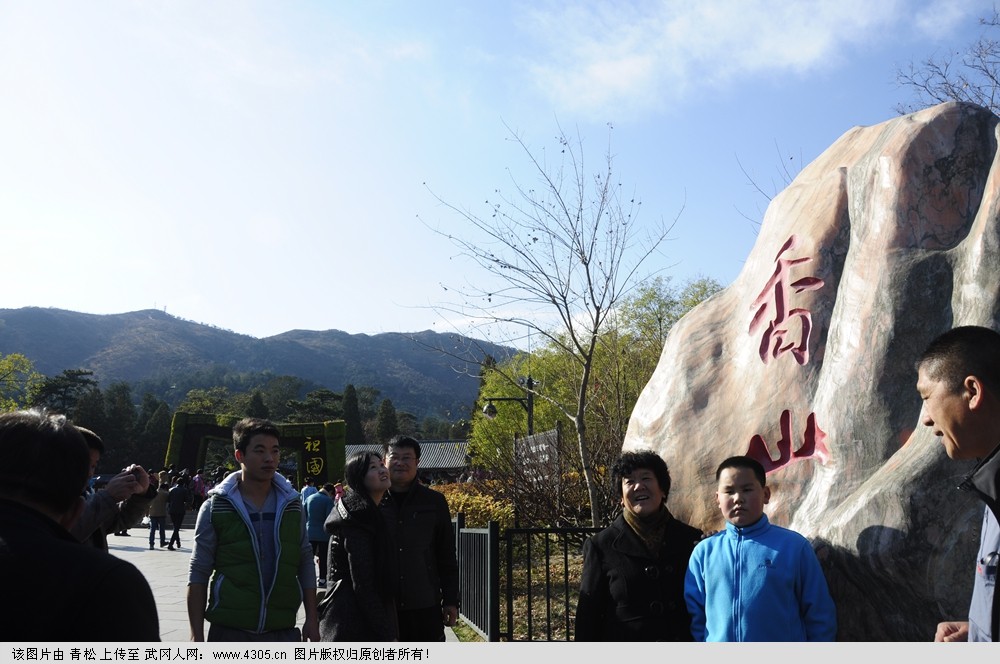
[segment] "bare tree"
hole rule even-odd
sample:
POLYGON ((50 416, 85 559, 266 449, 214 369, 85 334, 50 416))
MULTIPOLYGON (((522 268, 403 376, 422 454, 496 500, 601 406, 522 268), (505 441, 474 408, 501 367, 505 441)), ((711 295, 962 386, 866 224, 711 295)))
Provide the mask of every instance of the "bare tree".
MULTIPOLYGON (((534 386, 530 388, 536 397, 549 401, 572 422, 587 488, 593 524, 599 523, 598 498, 585 419, 594 358, 599 336, 619 301, 640 281, 639 268, 662 245, 673 225, 662 221, 643 226, 636 221, 641 204, 633 194, 624 193, 615 175, 609 125, 608 146, 599 169, 591 175, 585 168, 582 138, 570 138, 559 128, 557 157, 551 165, 545 152, 534 153, 520 136, 505 124, 511 138, 526 156, 537 179, 536 186, 525 186, 511 175, 511 192, 497 189, 493 200, 487 200, 488 214, 482 215, 448 202, 431 192, 441 204, 467 222, 468 233, 460 236, 431 228, 451 240, 463 255, 488 274, 493 285, 484 287, 474 284, 447 288, 457 300, 437 306, 438 310, 475 321, 481 328, 501 331, 514 346, 536 333, 573 359, 577 371, 575 404, 559 402, 534 386)), ((517 382, 517 376, 506 376, 511 382, 517 382)))
POLYGON ((1000 114, 1000 42, 987 34, 1000 26, 1000 13, 994 8, 992 17, 979 18, 979 24, 985 27, 984 32, 976 42, 964 50, 950 50, 945 56, 929 58, 916 65, 911 62, 906 69, 897 69, 896 76, 897 82, 914 93, 917 102, 910 104, 898 104, 895 109, 902 115, 931 105, 951 101, 971 102, 1000 114))
POLYGON ((765 202, 759 203, 755 214, 751 215, 743 212, 737 208, 737 212, 752 224, 755 235, 759 232, 767 206, 780 191, 788 187, 803 167, 803 157, 800 149, 797 164, 794 155, 785 153, 775 141, 775 149, 777 159, 775 169, 777 180, 772 175, 769 189, 765 188, 756 177, 745 168, 737 155, 736 159, 737 164, 746 179, 746 184, 752 188, 765 202))

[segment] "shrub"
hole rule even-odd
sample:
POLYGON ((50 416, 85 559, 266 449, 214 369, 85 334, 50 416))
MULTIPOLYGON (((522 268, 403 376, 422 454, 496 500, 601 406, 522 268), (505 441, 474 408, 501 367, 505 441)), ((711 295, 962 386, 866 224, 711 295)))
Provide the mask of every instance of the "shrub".
POLYGON ((501 530, 512 526, 514 513, 513 506, 496 499, 483 490, 479 483, 452 483, 437 485, 433 489, 440 491, 446 497, 452 517, 460 513, 464 514, 466 527, 479 528, 486 527, 489 521, 498 521, 501 530))

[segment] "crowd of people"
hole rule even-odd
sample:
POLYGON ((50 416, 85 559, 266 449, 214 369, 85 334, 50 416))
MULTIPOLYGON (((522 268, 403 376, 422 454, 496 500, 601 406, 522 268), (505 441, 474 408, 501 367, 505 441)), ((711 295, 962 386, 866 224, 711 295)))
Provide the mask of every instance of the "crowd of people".
MULTIPOLYGON (((300 492, 279 471, 279 427, 267 420, 247 417, 233 426, 233 454, 239 469, 206 481, 202 471, 174 473, 171 467, 152 474, 136 464, 128 466, 96 491, 89 483, 105 449, 100 436, 56 413, 35 409, 0 414, 0 582, 19 607, 0 626, 4 641, 159 641, 159 618, 149 583, 133 565, 108 553, 107 535, 125 532, 148 515, 150 547, 181 548, 180 527, 186 512, 197 511, 191 549, 187 607, 192 640, 256 642, 335 641, 444 641, 444 627, 455 625, 460 605, 458 567, 450 513, 444 496, 419 481, 420 443, 409 436, 395 436, 378 452, 355 453, 344 465, 344 484, 307 482, 300 492), (174 528, 166 538, 167 517, 174 528)), ((717 505, 725 522, 723 530, 707 534, 675 518, 666 507, 672 481, 665 461, 651 449, 622 452, 611 471, 623 508, 613 523, 586 541, 574 636, 579 641, 833 641, 837 635, 837 610, 812 546, 803 535, 771 523, 764 511, 772 495, 763 466, 750 457, 734 456, 720 462, 715 473, 717 505)), ((1000 334, 985 327, 958 327, 935 339, 917 361, 917 390, 923 402, 920 421, 940 439, 948 458, 979 460, 960 487, 979 496, 985 504, 972 600, 967 619, 940 622, 934 641, 999 640, 1000 598, 994 591, 1000 545, 1000 334)))

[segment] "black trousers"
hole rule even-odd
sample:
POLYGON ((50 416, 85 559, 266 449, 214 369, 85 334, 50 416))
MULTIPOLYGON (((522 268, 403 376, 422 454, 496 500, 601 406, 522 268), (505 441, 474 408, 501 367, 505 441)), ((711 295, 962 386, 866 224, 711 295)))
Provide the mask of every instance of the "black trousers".
POLYGON ((399 642, 428 642, 445 641, 442 609, 438 607, 430 607, 425 609, 407 610, 401 610, 397 611, 399 626, 399 642))
POLYGON ((173 525, 173 531, 168 546, 172 546, 176 543, 177 548, 181 545, 179 533, 185 514, 183 511, 179 513, 171 513, 170 518, 173 525))
POLYGON ((322 540, 311 540, 311 544, 314 556, 318 559, 319 573, 318 578, 325 580, 327 576, 327 571, 329 543, 329 538, 322 540))

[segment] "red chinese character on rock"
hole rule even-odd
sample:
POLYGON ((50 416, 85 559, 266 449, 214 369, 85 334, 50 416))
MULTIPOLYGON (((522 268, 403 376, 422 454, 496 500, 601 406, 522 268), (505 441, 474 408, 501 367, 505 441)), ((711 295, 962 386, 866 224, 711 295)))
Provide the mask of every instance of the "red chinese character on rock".
POLYGON ((757 434, 752 437, 746 455, 760 462, 768 473, 795 461, 814 457, 824 464, 829 460, 830 454, 826 443, 828 435, 820 429, 816 423, 815 413, 809 413, 803 436, 803 444, 796 450, 792 452, 791 412, 785 409, 780 416, 781 437, 775 445, 779 453, 777 461, 773 459, 762 436, 757 434))
POLYGON ((814 277, 805 277, 788 284, 789 272, 793 266, 813 260, 809 257, 790 259, 780 257, 787 251, 796 248, 798 241, 797 236, 792 234, 775 257, 776 269, 760 293, 751 305, 751 310, 756 310, 749 327, 749 334, 754 335, 762 326, 772 303, 774 314, 763 333, 759 350, 760 357, 766 365, 771 358, 790 351, 800 365, 806 364, 809 359, 808 345, 812 326, 811 312, 802 308, 789 309, 790 291, 796 293, 820 289, 824 284, 824 280, 814 277), (801 325, 801 335, 797 344, 793 341, 786 343, 786 338, 790 333, 788 323, 799 318, 801 325))

